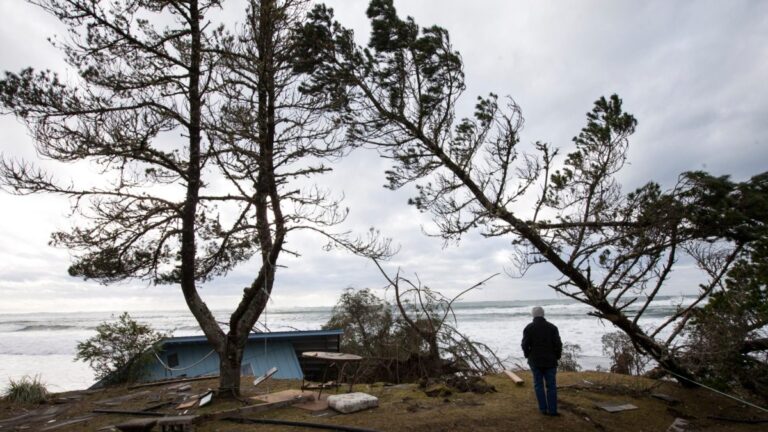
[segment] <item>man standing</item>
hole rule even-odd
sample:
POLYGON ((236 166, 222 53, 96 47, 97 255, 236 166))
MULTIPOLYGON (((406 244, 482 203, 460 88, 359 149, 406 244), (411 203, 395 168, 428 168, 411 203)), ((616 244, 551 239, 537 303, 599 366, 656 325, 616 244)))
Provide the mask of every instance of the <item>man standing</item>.
POLYGON ((557 327, 545 320, 543 307, 536 306, 532 310, 533 322, 527 325, 523 332, 522 347, 524 355, 527 359, 533 375, 534 387, 540 410, 543 415, 558 416, 556 381, 557 363, 561 356, 562 350, 562 344, 557 327))

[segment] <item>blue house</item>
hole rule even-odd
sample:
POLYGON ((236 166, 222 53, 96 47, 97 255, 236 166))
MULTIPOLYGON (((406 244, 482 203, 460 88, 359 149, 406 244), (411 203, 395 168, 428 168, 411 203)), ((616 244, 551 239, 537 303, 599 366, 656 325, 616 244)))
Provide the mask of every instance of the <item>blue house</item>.
MULTIPOLYGON (((250 333, 244 352, 241 369, 242 374, 260 376, 273 367, 277 367, 277 372, 273 377, 279 379, 301 379, 305 377, 311 378, 319 376, 322 365, 300 356, 303 351, 315 351, 339 352, 342 330, 319 330, 315 331, 298 331, 250 333)), ((179 378, 191 378, 219 374, 219 357, 203 335, 168 338, 162 341, 162 351, 156 352, 141 381, 147 382, 179 378)), ((93 388, 100 387, 109 381, 109 376, 93 385, 93 388)))

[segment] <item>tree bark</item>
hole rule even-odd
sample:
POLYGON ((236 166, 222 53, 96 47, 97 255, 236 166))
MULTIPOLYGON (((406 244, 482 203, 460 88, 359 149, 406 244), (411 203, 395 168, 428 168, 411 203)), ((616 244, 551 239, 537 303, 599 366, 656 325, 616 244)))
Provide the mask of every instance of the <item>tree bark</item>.
POLYGON ((220 370, 219 391, 218 396, 222 398, 237 398, 240 394, 240 389, 241 367, 244 348, 244 344, 238 343, 238 339, 247 339, 245 338, 239 338, 237 335, 230 333, 226 339, 226 343, 223 350, 220 354, 220 370))

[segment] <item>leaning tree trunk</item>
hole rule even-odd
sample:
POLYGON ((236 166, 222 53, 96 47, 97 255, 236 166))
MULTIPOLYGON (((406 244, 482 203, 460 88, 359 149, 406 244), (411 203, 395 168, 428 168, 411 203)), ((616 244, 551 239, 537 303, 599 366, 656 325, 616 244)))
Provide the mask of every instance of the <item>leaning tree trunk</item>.
POLYGON ((415 134, 469 190, 483 207, 491 214, 510 225, 556 268, 576 286, 586 296, 584 302, 597 310, 597 316, 606 319, 626 333, 630 338, 635 346, 649 355, 666 370, 672 373, 683 386, 695 386, 691 372, 680 363, 678 359, 673 357, 667 348, 646 334, 638 325, 634 323, 620 310, 614 307, 598 295, 596 289, 582 271, 563 259, 542 237, 536 230, 514 215, 505 208, 490 200, 484 193, 481 187, 438 146, 411 124, 410 128, 415 134))
POLYGON ((226 343, 222 352, 219 353, 220 362, 219 393, 219 397, 226 398, 237 398, 240 394, 241 367, 244 350, 244 345, 238 342, 238 337, 230 332, 227 336, 226 343))

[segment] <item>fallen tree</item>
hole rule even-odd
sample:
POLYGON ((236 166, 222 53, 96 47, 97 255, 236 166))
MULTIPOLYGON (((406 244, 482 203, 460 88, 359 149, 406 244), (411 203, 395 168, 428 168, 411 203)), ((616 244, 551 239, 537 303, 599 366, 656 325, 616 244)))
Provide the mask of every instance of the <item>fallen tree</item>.
POLYGON ((333 20, 333 11, 320 4, 312 12, 302 30, 301 59, 295 69, 312 77, 301 87, 305 93, 335 95, 347 126, 347 140, 374 148, 393 161, 386 175, 391 190, 415 183, 416 195, 409 203, 432 215, 442 237, 457 240, 472 229, 479 229, 485 237, 509 237, 520 275, 533 265, 547 262, 563 276, 550 287, 559 293, 589 305, 595 317, 608 321, 627 335, 635 347, 688 385, 693 377, 677 352, 683 330, 695 311, 713 293, 722 289, 722 279, 746 245, 765 234, 766 209, 750 205, 757 196, 765 196, 766 175, 740 183, 698 172, 682 173, 677 184, 665 191, 653 181, 632 192, 624 194, 615 176, 625 164, 629 140, 637 125, 635 117, 623 111, 621 99, 615 95, 599 98, 587 116, 587 124, 573 140, 575 149, 559 162, 559 151, 548 144, 536 142, 530 152, 519 149, 523 120, 520 107, 510 99, 503 105, 495 94, 478 98, 474 117, 456 121, 456 105, 465 88, 461 56, 452 48, 447 30, 436 26, 420 28, 412 18, 400 19, 391 0, 372 0, 367 11, 372 30, 368 47, 357 46, 352 32, 333 20), (698 262, 706 279, 690 304, 681 304, 666 321, 652 327, 642 318, 668 281, 674 267, 685 256, 698 262))
POLYGON ((367 289, 357 290, 348 289, 340 298, 324 328, 343 328, 345 332, 342 341, 342 351, 362 355, 365 359, 365 368, 360 378, 369 381, 410 382, 437 379, 456 374, 468 376, 498 372, 502 368, 500 360, 486 344, 471 340, 457 329, 453 305, 461 296, 485 283, 489 278, 468 288, 452 298, 448 298, 424 285, 418 279, 414 282, 398 273, 394 276, 388 275, 376 260, 378 267, 394 294, 394 305, 381 299, 367 289))

